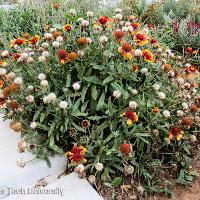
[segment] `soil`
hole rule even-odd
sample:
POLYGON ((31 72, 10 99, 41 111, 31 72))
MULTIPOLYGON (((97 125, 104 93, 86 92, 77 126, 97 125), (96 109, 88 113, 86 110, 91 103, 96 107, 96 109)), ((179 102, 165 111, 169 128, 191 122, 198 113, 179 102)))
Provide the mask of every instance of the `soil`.
MULTIPOLYGON (((134 183, 129 180, 126 181, 125 185, 121 186, 121 187, 116 189, 115 192, 116 195, 114 199, 119 200, 200 200, 200 149, 200 144, 195 144, 193 147, 192 153, 193 159, 193 169, 199 174, 198 178, 197 176, 190 186, 185 186, 178 184, 173 183, 175 186, 173 190, 174 195, 170 198, 167 197, 163 195, 157 194, 151 195, 147 197, 149 198, 143 198, 139 195, 137 193, 135 190, 135 187, 133 187, 134 183)), ((105 188, 101 188, 100 190, 99 188, 99 193, 103 196, 104 200, 112 200, 113 198, 112 199, 113 190, 111 189, 105 188)), ((171 182, 176 182, 172 178, 171 182)))

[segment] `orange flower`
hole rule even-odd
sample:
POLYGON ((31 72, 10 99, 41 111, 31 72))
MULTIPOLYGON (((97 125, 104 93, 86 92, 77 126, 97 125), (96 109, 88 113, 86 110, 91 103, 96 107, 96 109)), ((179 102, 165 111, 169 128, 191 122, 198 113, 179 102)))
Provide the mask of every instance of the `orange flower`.
POLYGON ((116 31, 114 34, 114 35, 116 39, 116 40, 121 41, 122 40, 124 36, 124 32, 122 31, 116 31))
POLYGON ((70 52, 69 54, 69 58, 70 60, 74 60, 78 58, 78 54, 75 52, 70 52))
POLYGON ((68 24, 66 24, 63 26, 63 30, 69 32, 72 28, 72 26, 68 24))
POLYGON ((24 38, 19 38, 15 40, 15 44, 19 45, 19 46, 23 44, 24 42, 24 38))
POLYGON ((97 21, 102 25, 105 25, 106 23, 112 21, 111 18, 110 18, 106 16, 104 16, 100 17, 101 18, 97 21))
POLYGON ((132 145, 127 143, 123 143, 120 147, 120 149, 121 153, 123 153, 128 159, 130 157, 132 150, 132 145))
POLYGON ((78 46, 83 46, 87 44, 87 38, 83 37, 79 37, 81 38, 78 38, 77 43, 78 46))
POLYGON ((66 153, 66 155, 68 155, 70 160, 72 161, 70 162, 77 163, 86 163, 87 161, 84 156, 85 152, 86 152, 86 148, 85 148, 82 146, 78 147, 77 144, 74 144, 74 145, 71 151, 66 153))
POLYGON ((135 23, 131 23, 131 25, 133 28, 133 30, 135 30, 139 28, 141 26, 140 23, 134 22, 135 23))
POLYGON ((1 89, 4 85, 5 81, 4 80, 0 80, 0 87, 1 89))
POLYGON ((189 68, 189 70, 192 72, 194 72, 198 69, 194 66, 192 64, 189 68))
POLYGON ((64 50, 59 50, 58 52, 58 56, 59 58, 61 63, 64 64, 64 63, 69 61, 68 55, 69 57, 69 55, 67 51, 63 49, 64 50))
POLYGON ((60 7, 60 3, 53 3, 52 7, 54 8, 52 9, 58 10, 60 7))
POLYGON ((169 133, 169 139, 172 140, 175 136, 178 142, 179 141, 183 138, 184 133, 181 128, 177 127, 173 127, 169 133))
POLYGON ((143 52, 143 56, 146 61, 149 62, 154 62, 154 58, 153 54, 148 50, 146 49, 141 52, 143 52))
POLYGON ((154 107, 152 110, 152 112, 157 113, 160 111, 158 107, 154 107))
POLYGON ((145 33, 141 32, 139 33, 138 33, 134 36, 134 40, 136 44, 136 45, 140 46, 144 46, 145 45, 149 42, 149 38, 145 33))
POLYGON ((5 61, 0 61, 0 67, 7 67, 8 65, 9 64, 5 61))
POLYGON ((133 67, 132 65, 132 70, 133 72, 137 72, 139 69, 139 67, 134 65, 133 67))
POLYGON ((59 36, 62 36, 62 32, 58 31, 56 31, 53 33, 53 37, 56 38, 59 36))
POLYGON ((130 43, 126 42, 125 41, 119 49, 119 52, 123 55, 124 59, 131 60, 133 56, 134 52, 133 53, 133 49, 130 43))
POLYGON ((27 39, 30 37, 30 34, 26 33, 24 33, 23 36, 26 40, 27 39))
POLYGON ((33 45, 37 44, 40 38, 38 35, 35 36, 30 39, 30 44, 34 44, 33 45))

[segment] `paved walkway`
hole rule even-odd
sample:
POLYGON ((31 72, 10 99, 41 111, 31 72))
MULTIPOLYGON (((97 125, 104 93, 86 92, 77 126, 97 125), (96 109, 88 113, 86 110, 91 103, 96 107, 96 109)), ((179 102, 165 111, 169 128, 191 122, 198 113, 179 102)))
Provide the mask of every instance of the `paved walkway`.
POLYGON ((75 174, 71 174, 67 176, 62 176, 59 180, 57 176, 64 171, 66 164, 66 158, 63 156, 57 156, 50 158, 52 166, 50 169, 45 162, 38 159, 30 162, 23 168, 17 166, 16 162, 21 160, 26 162, 31 160, 34 158, 32 154, 28 153, 18 153, 17 148, 18 141, 20 140, 20 135, 10 130, 9 126, 9 122, 2 122, 2 116, 0 115, 0 180, 0 199, 11 200, 19 199, 22 200, 64 200, 103 200, 92 187, 85 179, 81 179, 75 174), (48 183, 46 187, 38 188, 34 188, 37 184, 43 182, 39 180, 44 180, 48 183))

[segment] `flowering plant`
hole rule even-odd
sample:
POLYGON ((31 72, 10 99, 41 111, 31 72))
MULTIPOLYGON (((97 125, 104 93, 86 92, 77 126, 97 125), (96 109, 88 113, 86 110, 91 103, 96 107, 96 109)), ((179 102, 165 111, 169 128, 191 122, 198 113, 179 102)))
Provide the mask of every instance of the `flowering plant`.
MULTIPOLYGON (((134 18, 122 15, 122 9, 117 9, 115 17, 101 16, 95 16, 91 10, 81 18, 69 18, 65 24, 53 24, 48 26, 46 32, 33 36, 25 34, 11 40, 9 49, 0 52, 1 101, 6 101, 7 107, 3 110, 6 118, 12 119, 11 129, 22 133, 27 144, 22 147, 34 153, 39 157, 48 161, 48 155, 55 153, 65 154, 69 159, 71 167, 77 166, 76 171, 83 168, 83 163, 89 175, 96 176, 100 181, 108 182, 112 179, 111 174, 120 172, 127 175, 138 172, 146 178, 144 171, 146 162, 152 163, 163 151, 171 153, 179 152, 181 157, 189 140, 195 141, 196 135, 191 132, 199 130, 200 123, 199 110, 200 106, 199 81, 199 72, 197 68, 172 51, 152 37, 148 28, 142 25, 134 18)), ((175 155, 170 162, 177 162, 175 155)), ((169 159, 163 154, 163 159, 169 159)), ((166 163, 162 160, 162 167, 166 163)))

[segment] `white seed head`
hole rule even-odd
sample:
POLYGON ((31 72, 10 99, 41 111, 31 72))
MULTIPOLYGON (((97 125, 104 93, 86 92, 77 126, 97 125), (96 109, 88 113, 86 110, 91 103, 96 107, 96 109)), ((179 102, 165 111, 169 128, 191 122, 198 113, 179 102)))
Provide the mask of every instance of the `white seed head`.
POLYGON ((47 51, 43 51, 42 53, 42 57, 43 56, 46 58, 50 56, 50 53, 47 51))
POLYGON ((89 25, 89 21, 87 20, 83 20, 81 24, 82 24, 83 27, 88 27, 89 25))
POLYGON ((99 162, 95 164, 95 168, 98 172, 103 170, 103 164, 99 162))
POLYGON ((87 13, 87 17, 93 17, 94 15, 95 14, 91 11, 88 11, 87 13))
POLYGON ((53 36, 52 33, 45 33, 44 36, 46 39, 50 39, 54 37, 53 36))
POLYGON ((132 89, 131 91, 132 95, 136 95, 138 93, 136 89, 132 89))
POLYGON ((178 110, 177 112, 177 116, 180 117, 181 117, 185 114, 184 113, 182 110, 178 110))
POLYGON ((21 77, 17 77, 14 79, 14 83, 20 85, 22 84, 23 80, 21 77))
POLYGON ((138 57, 141 57, 142 55, 142 51, 140 49, 136 49, 134 52, 134 55, 138 57))
POLYGON ((104 34, 102 37, 101 35, 99 39, 100 43, 105 43, 109 40, 108 39, 104 34))
POLYGON ((129 107, 133 109, 136 109, 137 107, 137 103, 134 101, 130 101, 129 103, 129 107))
POLYGON ((58 36, 56 39, 56 41, 60 43, 63 42, 64 38, 62 36, 58 36))
POLYGON ((9 54, 10 53, 6 50, 5 50, 1 52, 1 56, 3 57, 7 57, 9 54))
POLYGON ((31 85, 30 85, 26 88, 30 91, 31 91, 35 88, 31 85))
POLYGON ((68 104, 68 102, 66 101, 61 101, 59 105, 60 108, 65 109, 67 108, 68 104))
POLYGON ((44 56, 39 56, 38 58, 39 62, 45 62, 46 61, 46 57, 44 56))
POLYGON ((47 87, 48 85, 48 81, 46 80, 42 80, 40 83, 41 86, 43 87, 47 87))
POLYGON ((46 75, 44 73, 40 73, 38 76, 38 79, 41 80, 41 81, 46 79, 46 75))
POLYGON ((53 43, 52 41, 52 46, 56 48, 57 48, 61 45, 60 44, 58 41, 54 41, 53 43))
POLYGON ((146 68, 142 68, 141 71, 142 74, 146 75, 148 73, 148 69, 146 68))
POLYGON ((34 101, 34 96, 30 95, 26 97, 26 99, 29 103, 33 103, 34 101))
POLYGON ((123 18, 123 15, 121 13, 117 13, 115 17, 115 19, 119 20, 120 22, 123 18))
POLYGON ((155 83, 153 86, 153 89, 157 91, 160 90, 160 85, 155 83))
POLYGON ((113 93, 113 95, 116 99, 120 98, 122 94, 121 93, 119 90, 115 90, 113 93))
POLYGON ((0 68, 0 76, 2 76, 6 74, 7 72, 7 70, 3 68, 0 68))
POLYGON ((122 9, 118 8, 114 11, 117 13, 122 13, 122 9))
POLYGON ((167 98, 166 97, 165 93, 161 92, 158 92, 158 95, 159 99, 163 100, 163 99, 167 98))
POLYGON ((184 102, 182 104, 183 109, 186 110, 189 108, 188 103, 184 102))
POLYGON ((30 127, 31 129, 35 129, 37 127, 37 123, 35 122, 31 122, 30 127))
POLYGON ((165 110, 164 109, 163 114, 165 118, 169 118, 170 116, 170 112, 167 110, 165 110))
POLYGON ((78 91, 80 88, 80 83, 79 82, 75 82, 72 86, 75 91, 78 91))
POLYGON ((51 102, 55 102, 57 97, 56 98, 56 94, 54 93, 50 93, 48 96, 51 102))
POLYGON ((49 43, 47 42, 45 42, 40 45, 44 48, 48 48, 49 47, 49 43))

